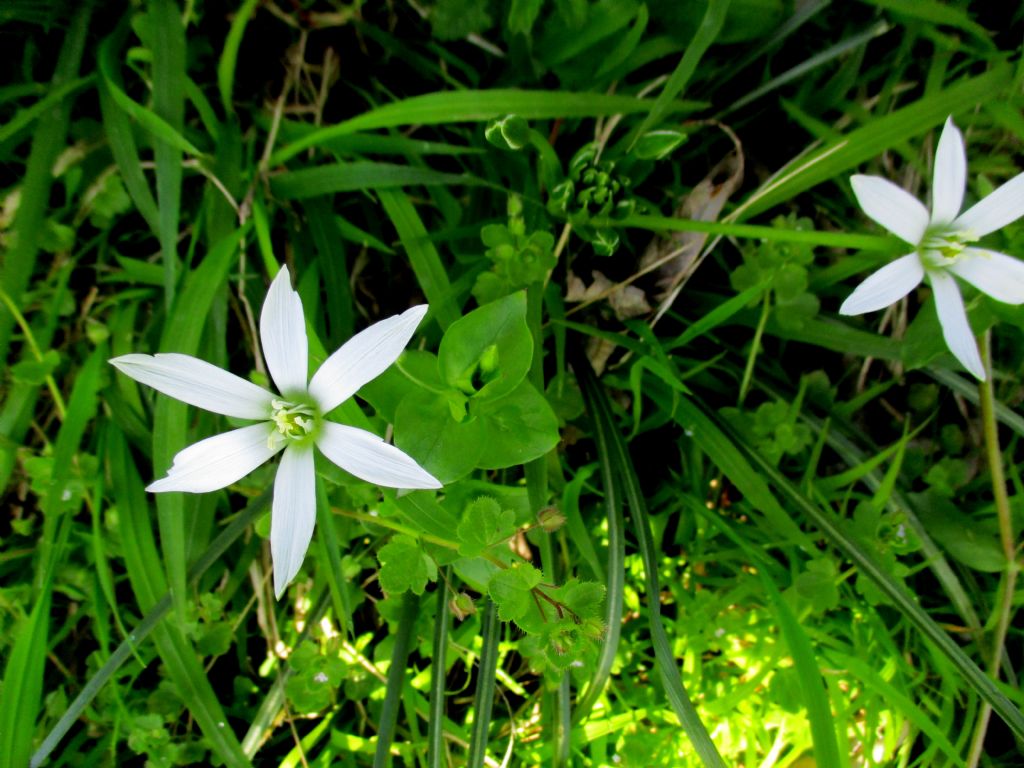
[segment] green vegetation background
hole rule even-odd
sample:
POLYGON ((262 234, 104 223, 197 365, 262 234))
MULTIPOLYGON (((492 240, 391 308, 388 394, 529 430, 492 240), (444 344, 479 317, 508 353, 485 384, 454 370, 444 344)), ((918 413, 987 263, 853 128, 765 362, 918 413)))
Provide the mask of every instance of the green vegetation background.
MULTIPOLYGON (((8 0, 0 6, 0 163, 0 352, 7 362, 0 383, 0 765, 154 765, 1005 766, 1022 764, 1021 628, 1017 580, 1024 313, 970 293, 971 324, 993 356, 991 383, 979 387, 946 352, 926 286, 884 313, 840 320, 835 310, 857 281, 900 250, 856 209, 849 174, 878 173, 923 196, 938 128, 952 114, 968 138, 969 198, 979 198, 1021 170, 1023 11, 1013 3, 790 0, 450 0, 347 4, 326 0, 83 2, 8 0), (376 428, 446 480, 445 492, 395 496, 322 466, 317 531, 303 570, 281 601, 273 600, 267 536, 272 465, 213 495, 145 494, 181 447, 221 430, 223 420, 134 385, 105 362, 127 352, 185 351, 264 384, 253 320, 278 265, 288 263, 303 298, 315 361, 371 322, 427 300, 432 313, 403 361, 344 409, 343 419, 376 428), (479 347, 463 376, 443 372, 447 349, 479 347), (496 375, 523 382, 514 401, 481 395, 496 375), (490 338, 495 313, 515 331, 490 338)), ((1015 223, 993 238, 1006 253, 1024 257, 1024 227, 1015 223)))

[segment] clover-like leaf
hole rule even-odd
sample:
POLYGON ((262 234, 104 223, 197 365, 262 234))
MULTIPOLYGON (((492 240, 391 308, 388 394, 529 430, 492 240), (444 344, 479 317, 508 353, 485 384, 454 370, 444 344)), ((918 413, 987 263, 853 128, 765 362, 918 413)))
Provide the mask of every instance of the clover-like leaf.
POLYGON ((516 562, 507 569, 499 571, 492 576, 487 585, 489 595, 497 606, 499 618, 504 621, 514 621, 522 626, 527 615, 531 610, 535 611, 531 590, 539 584, 542 578, 541 572, 529 564, 516 562))
POLYGON ((381 565, 379 579, 382 589, 389 594, 398 594, 410 590, 416 594, 422 594, 428 582, 437 579, 437 568, 433 561, 425 554, 415 538, 405 534, 398 534, 378 552, 378 559, 381 565))
POLYGON ((504 541, 515 533, 515 516, 513 511, 502 509, 499 503, 491 497, 481 497, 468 504, 457 529, 460 554, 467 557, 475 557, 480 555, 487 549, 504 541))

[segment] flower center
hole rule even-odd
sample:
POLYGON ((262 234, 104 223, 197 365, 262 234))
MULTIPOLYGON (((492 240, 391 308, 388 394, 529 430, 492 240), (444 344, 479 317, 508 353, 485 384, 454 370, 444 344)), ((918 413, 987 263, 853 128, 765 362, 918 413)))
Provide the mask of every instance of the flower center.
POLYGON ((959 259, 968 244, 975 242, 978 238, 968 231, 960 231, 944 232, 940 231, 926 235, 919 247, 920 254, 924 267, 932 269, 942 269, 950 267, 959 259))
POLYGON ((298 404, 283 400, 275 399, 271 404, 273 410, 271 419, 276 429, 269 437, 268 444, 272 447, 286 440, 296 441, 305 439, 312 435, 317 425, 317 415, 315 410, 312 406, 304 404, 298 404))

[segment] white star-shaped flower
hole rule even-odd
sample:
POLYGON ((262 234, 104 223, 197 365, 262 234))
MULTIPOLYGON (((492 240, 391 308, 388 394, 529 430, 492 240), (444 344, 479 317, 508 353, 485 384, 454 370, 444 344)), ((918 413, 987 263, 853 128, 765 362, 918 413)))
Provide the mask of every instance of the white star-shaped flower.
POLYGON ((962 214, 960 212, 966 184, 967 162, 963 138, 950 116, 945 123, 937 148, 933 173, 933 196, 931 213, 908 192, 881 177, 854 175, 851 180, 857 200, 866 215, 916 249, 875 272, 857 287, 840 307, 840 314, 854 315, 881 309, 906 296, 927 276, 933 289, 938 316, 947 345, 956 358, 980 380, 985 380, 985 373, 954 274, 999 302, 1024 304, 1024 264, 1016 258, 987 249, 971 246, 976 240, 1024 216, 1024 173, 1017 175, 962 214))
POLYGON ((325 420, 324 416, 389 367, 402 352, 429 308, 424 304, 376 323, 354 336, 329 357, 307 383, 308 347, 302 304, 298 294, 291 288, 288 270, 283 266, 267 292, 260 320, 260 335, 267 365, 279 395, 196 358, 178 353, 125 355, 109 361, 122 373, 167 395, 212 412, 260 422, 203 440, 178 452, 166 477, 149 484, 148 492, 182 491, 196 493, 214 491, 232 484, 283 450, 274 485, 270 536, 276 594, 279 598, 300 568, 312 536, 316 510, 314 445, 332 462, 363 480, 382 486, 411 489, 441 488, 441 483, 400 450, 370 432, 325 420))

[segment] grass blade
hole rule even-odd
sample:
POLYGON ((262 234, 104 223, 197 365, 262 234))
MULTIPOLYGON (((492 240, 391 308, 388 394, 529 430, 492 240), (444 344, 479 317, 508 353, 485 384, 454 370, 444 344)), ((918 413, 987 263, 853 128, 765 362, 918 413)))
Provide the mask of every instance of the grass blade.
POLYGON ((285 199, 303 199, 335 193, 371 189, 385 189, 415 185, 475 185, 483 183, 470 175, 443 173, 429 169, 382 162, 358 161, 305 168, 280 174, 272 179, 271 186, 275 194, 285 199))
MULTIPOLYGON (((156 609, 168 591, 149 520, 149 509, 142 483, 124 440, 115 436, 108 442, 112 477, 117 496, 121 503, 119 519, 124 534, 123 554, 130 582, 141 610, 145 615, 156 609)), ((215 758, 231 768, 247 768, 249 764, 232 729, 227 727, 227 719, 194 650, 177 622, 160 622, 152 630, 158 652, 171 679, 181 693, 181 697, 203 732, 215 758)))
MULTIPOLYGON (((92 676, 45 738, 32 757, 29 768, 37 768, 43 764, 99 692, 115 675, 122 665, 134 656, 138 658, 136 650, 169 612, 172 604, 170 593, 165 593, 152 607, 124 641, 120 643, 101 668, 92 676)), ((215 539, 189 570, 188 575, 189 584, 195 586, 198 581, 266 510, 270 503, 271 493, 269 489, 249 503, 215 539)), ((131 460, 127 453, 127 444, 122 434, 115 429, 109 431, 108 472, 122 483, 125 463, 131 460)))
POLYGON ((429 768, 445 768, 444 730, 444 722, 446 710, 446 659, 448 643, 449 619, 447 585, 449 576, 447 571, 438 583, 437 590, 437 604, 435 616, 429 706, 427 721, 427 764, 429 768))
POLYGON ((381 189, 378 193, 381 202, 397 231, 399 238, 409 257, 414 273, 431 307, 431 312, 443 330, 461 316, 448 276, 437 251, 429 237, 423 223, 407 195, 401 189, 381 189))
POLYGON ((657 98, 649 113, 635 133, 633 141, 660 122, 668 113, 671 104, 683 91, 693 75, 701 59, 721 31, 731 0, 710 0, 701 22, 678 64, 657 98))
MULTIPOLYGON (((154 111, 139 104, 129 97, 122 87, 115 57, 117 45, 122 38, 116 32, 100 46, 97 58, 97 66, 101 81, 107 89, 112 102, 156 138, 186 154, 197 158, 202 157, 203 152, 185 138, 181 131, 176 129, 163 118, 157 115, 154 111)), ((176 23, 180 26, 180 17, 176 23)))
MULTIPOLYGON (((142 169, 134 134, 126 113, 117 105, 111 93, 110 82, 107 78, 100 77, 98 88, 103 125, 107 135, 110 148, 126 188, 139 213, 145 220, 154 234, 159 231, 159 216, 156 203, 142 169)), ((99 55, 101 59, 109 55, 106 51, 115 44, 115 34, 105 39, 101 45, 99 55)))
POLYGON ((607 684, 617 655, 621 633, 624 604, 625 558, 625 543, 622 504, 611 458, 612 453, 604 431, 595 431, 595 440, 598 444, 598 454, 608 531, 608 547, 606 581, 606 605, 605 622, 606 632, 592 676, 583 694, 578 700, 572 716, 574 724, 586 718, 607 684))
POLYGON ((799 681, 811 729, 816 764, 826 766, 841 766, 836 734, 836 724, 833 717, 827 691, 810 640, 770 575, 771 565, 761 553, 733 530, 731 526, 721 517, 709 513, 707 509, 698 503, 692 503, 691 507, 694 513, 700 516, 723 533, 745 553, 752 563, 759 563, 757 573, 778 619, 780 628, 789 650, 799 681))
MULTIPOLYGON (((184 116, 185 88, 185 42, 184 29, 179 11, 173 0, 153 0, 149 8, 149 17, 153 30, 159 30, 159 36, 153 40, 153 111, 178 134, 182 132, 184 116)), ((177 246, 182 178, 182 149, 157 137, 154 148, 155 158, 159 232, 164 270, 165 306, 171 308, 174 298, 178 267, 177 246)))
POLYGON ((388 673, 385 698, 381 710, 373 768, 385 768, 390 762, 390 751, 395 732, 398 713, 402 700, 409 655, 412 643, 419 600, 415 594, 406 591, 402 598, 402 607, 388 673))
POLYGON ((217 79, 222 105, 226 114, 230 115, 234 113, 233 96, 233 87, 238 55, 246 27, 259 4, 259 0, 245 0, 234 16, 218 63, 217 74, 217 79))
MULTIPOLYGON (((63 149, 67 132, 70 101, 63 100, 46 119, 41 120, 34 138, 21 185, 20 201, 13 225, 13 242, 5 254, 0 269, 0 286, 14 303, 18 304, 33 272, 41 238, 45 229, 43 225, 50 202, 49 197, 53 180, 52 169, 59 152, 63 149)), ((57 90, 77 78, 86 42, 86 36, 92 9, 92 3, 83 3, 73 17, 58 59, 50 88, 57 90)), ((8 312, 0 310, 0 359, 6 359, 15 318, 8 312)))
MULTIPOLYGON (((953 665, 964 677, 968 683, 993 709, 1019 738, 1024 738, 1024 715, 996 686, 992 681, 918 604, 904 585, 896 581, 875 559, 868 548, 860 543, 833 515, 819 508, 802 494, 789 480, 759 454, 744 445, 744 449, 763 474, 813 523, 823 532, 830 542, 858 567, 896 606, 907 620, 917 628, 953 665)), ((723 429, 728 430, 728 425, 722 425, 723 429)))
POLYGON ((58 433, 53 454, 53 475, 48 492, 43 502, 44 525, 36 577, 35 604, 26 622, 17 632, 0 691, 0 755, 5 755, 12 765, 24 765, 28 761, 35 732, 35 721, 42 703, 43 679, 49 644, 49 617, 55 572, 62 559, 70 533, 70 523, 75 510, 64 503, 63 498, 75 457, 86 431, 96 412, 100 367, 105 357, 105 348, 99 347, 93 353, 80 371, 69 401, 67 415, 58 433))
POLYGON ((643 564, 650 628, 659 674, 672 707, 703 763, 709 768, 724 768, 724 763, 682 684, 674 655, 660 617, 658 563, 645 501, 626 446, 614 423, 607 398, 586 358, 580 353, 573 363, 595 430, 603 432, 602 443, 609 452, 607 461, 617 469, 617 480, 622 487, 633 518, 643 564))
POLYGON ((975 104, 982 103, 1003 92, 1010 81, 1012 70, 1008 64, 997 64, 984 74, 962 80, 943 91, 939 91, 893 113, 875 118, 863 126, 792 162, 764 184, 725 219, 729 222, 742 221, 785 201, 820 183, 838 178, 843 173, 880 155, 883 151, 911 138, 918 136, 944 120, 948 116, 975 104))
POLYGON ((60 104, 67 96, 95 83, 95 76, 88 76, 61 83, 54 88, 32 105, 19 110, 11 119, 0 127, 0 146, 47 113, 54 109, 60 109, 60 104))
POLYGON ((496 605, 488 599, 482 615, 481 624, 482 649, 478 664, 478 672, 473 704, 473 720, 466 768, 482 768, 485 761, 488 742, 488 734, 494 698, 500 636, 500 622, 498 621, 496 605))
MULTIPOLYGON (((238 248, 248 228, 243 228, 223 239, 208 253, 200 266, 190 274, 175 306, 168 319, 160 345, 161 351, 195 354, 205 322, 216 294, 226 282, 228 273, 238 255, 238 248)), ((175 493, 156 494, 161 540, 171 591, 183 616, 185 595, 186 569, 185 502, 182 494, 175 493)), ((168 397, 157 395, 153 431, 153 471, 161 475, 172 464, 174 456, 186 443, 187 406, 168 397)))
MULTIPOLYGON (((383 105, 346 121, 311 133, 280 149, 271 156, 270 166, 279 165, 310 148, 319 146, 340 136, 373 129, 411 125, 447 124, 461 122, 482 122, 512 114, 528 119, 587 117, 643 112, 651 108, 653 101, 627 96, 574 92, 507 89, 448 91, 422 95, 383 105)), ((682 104, 681 108, 694 108, 693 104, 682 104)))

